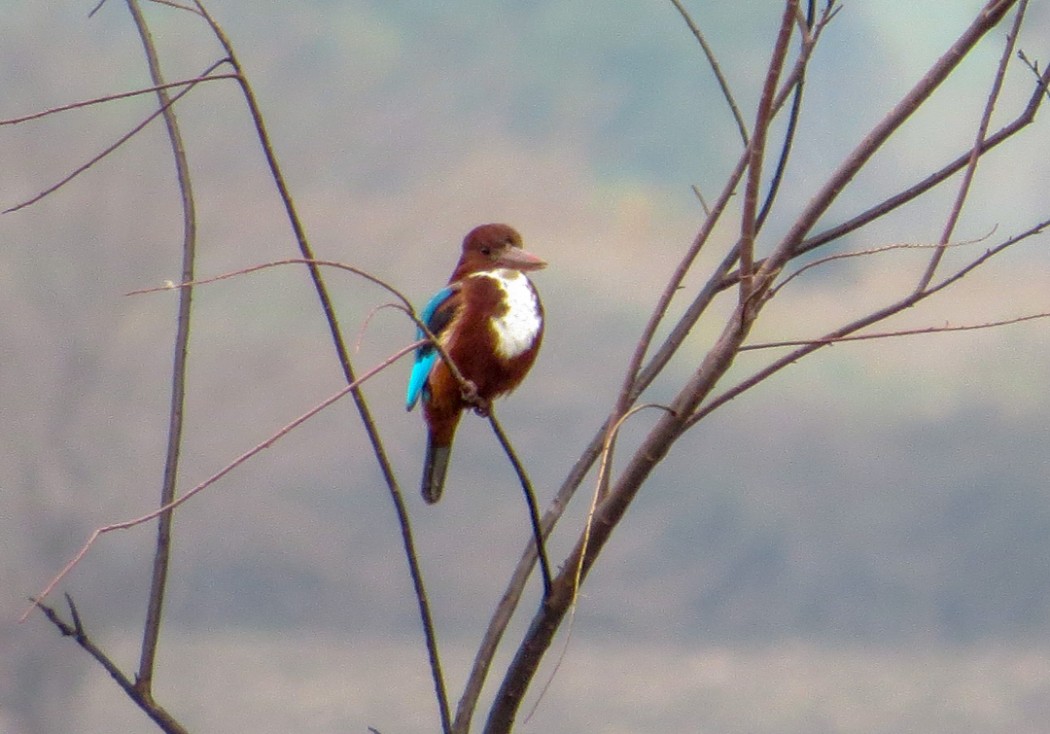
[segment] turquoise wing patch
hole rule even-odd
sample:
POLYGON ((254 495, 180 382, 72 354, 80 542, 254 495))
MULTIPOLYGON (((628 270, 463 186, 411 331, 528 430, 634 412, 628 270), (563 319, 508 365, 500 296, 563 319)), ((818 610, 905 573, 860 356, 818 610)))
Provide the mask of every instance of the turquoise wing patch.
MULTIPOLYGON (((428 343, 417 348, 413 367, 409 379, 406 394, 406 410, 413 410, 421 395, 426 400, 426 382, 433 367, 439 356, 432 344, 428 343)), ((446 313, 439 313, 439 310, 453 294, 455 290, 451 285, 440 290, 427 304, 419 317, 436 336, 449 324, 450 316, 446 313)), ((417 339, 425 338, 425 332, 417 328, 417 339)))

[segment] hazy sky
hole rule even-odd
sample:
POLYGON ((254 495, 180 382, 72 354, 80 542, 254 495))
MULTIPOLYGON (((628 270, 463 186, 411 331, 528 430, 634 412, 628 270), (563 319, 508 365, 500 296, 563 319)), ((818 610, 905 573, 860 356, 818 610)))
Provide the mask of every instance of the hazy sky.
MULTIPOLYGON (((1050 692, 1050 498, 1046 493, 1050 343, 1044 322, 993 330, 837 346, 798 365, 716 413, 683 438, 640 496, 584 590, 564 665, 526 731, 1038 731, 1050 692), (978 688, 984 713, 967 710, 978 688)), ((661 286, 698 229, 704 214, 691 186, 712 198, 741 150, 736 128, 695 40, 670 2, 247 2, 210 3, 242 58, 317 255, 369 269, 421 303, 448 277, 464 232, 482 221, 508 221, 551 266, 535 278, 549 314, 544 350, 528 382, 499 408, 545 505, 610 408, 626 358, 661 286)), ((153 731, 101 670, 36 616, 20 627, 12 621, 96 526, 148 511, 160 491, 175 297, 123 295, 179 277, 180 215, 166 140, 158 124, 34 208, 0 217, 0 409, 6 428, 0 466, 0 730, 11 733, 153 731)), ((180 511, 157 696, 195 731, 434 731, 436 720, 397 528, 363 432, 348 403, 329 409, 180 511)), ((324 324, 305 274, 286 267, 197 289, 181 488, 190 488, 342 386, 324 324)), ((426 508, 415 492, 422 455, 420 416, 402 410, 405 363, 379 376, 366 390, 411 509, 455 694, 528 531, 519 491, 483 421, 463 425, 443 502, 426 508)), ((981 2, 846 3, 817 49, 789 174, 759 247, 771 247, 813 190, 958 35, 981 2)), ((233 82, 212 82, 178 104, 198 199, 202 277, 297 254, 233 82)), ((111 0, 89 21, 90 4, 17 2, 7 15, 0 52, 0 119, 149 84, 126 5, 111 0)), ((820 227, 833 225, 924 176, 970 144, 1006 30, 992 32, 963 69, 849 187, 820 227)), ((923 268, 924 251, 900 251, 811 271, 777 297, 753 336, 758 341, 811 337, 908 291, 923 268)), ((132 127, 154 103, 148 96, 0 129, 0 203, 6 208, 40 191, 132 127)), ((1046 125, 1038 122, 1015 144, 982 162, 948 267, 1047 217, 1046 125)), ((61 588, 76 597, 87 624, 130 670, 145 600, 151 529, 105 537, 61 588)), ((893 328, 980 323, 1048 310, 1046 236, 1022 244, 957 289, 892 322, 893 328)), ((750 125, 780 3, 687 2, 709 37, 750 125)), ((411 340, 413 329, 377 287, 335 272, 328 277, 359 371, 411 340)), ((216 42, 192 14, 154 5, 147 9, 168 79, 192 77, 219 57, 216 42)), ((934 242, 941 235, 954 184, 841 244, 837 251, 934 242)), ((718 331, 705 324, 645 400, 666 401, 718 331)), ((1012 120, 1031 92, 1031 73, 1015 62, 991 128, 1012 120)), ((1046 64, 1050 11, 1035 2, 1019 47, 1046 64)), ((585 511, 581 494, 550 549, 560 562, 585 511)), ((707 254, 684 288, 691 293, 724 250, 707 254)), ((733 374, 740 378, 769 359, 762 352, 741 357, 733 374)), ((651 422, 644 415, 624 432, 622 457, 651 422)), ((530 608, 507 634, 509 656, 530 608)), ((734 233, 727 224, 710 247, 723 249, 734 233)))

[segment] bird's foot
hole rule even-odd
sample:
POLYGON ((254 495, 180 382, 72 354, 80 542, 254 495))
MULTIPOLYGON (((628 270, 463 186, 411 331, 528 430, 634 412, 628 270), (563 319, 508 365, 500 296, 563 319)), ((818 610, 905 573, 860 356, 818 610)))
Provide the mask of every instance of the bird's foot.
POLYGON ((468 379, 462 391, 462 397, 465 402, 472 407, 475 413, 482 417, 488 417, 490 410, 490 402, 479 395, 476 384, 468 379))

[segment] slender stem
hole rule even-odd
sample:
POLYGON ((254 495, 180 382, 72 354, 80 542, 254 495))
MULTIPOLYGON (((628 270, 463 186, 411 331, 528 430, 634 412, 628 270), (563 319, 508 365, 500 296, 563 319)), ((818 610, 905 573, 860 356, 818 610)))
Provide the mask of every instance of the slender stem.
POLYGON ((864 138, 820 188, 783 238, 770 257, 766 258, 755 277, 762 281, 759 287, 768 287, 786 261, 797 254, 797 248, 805 236, 838 197, 848 184, 892 134, 897 131, 955 69, 987 32, 997 25, 1004 15, 1017 0, 1002 0, 989 3, 945 53, 936 61, 923 77, 864 138))
POLYGON ((1012 29, 1007 37, 993 83, 986 102, 963 177, 940 239, 940 246, 934 252, 915 290, 920 293, 931 282, 942 259, 963 209, 974 178, 981 153, 988 131, 990 120, 1001 91, 1006 72, 1027 7, 1028 0, 1020 0, 1012 29))
POLYGON ((551 577, 550 568, 544 544, 544 539, 535 495, 525 470, 497 419, 494 412, 490 412, 488 417, 491 426, 506 454, 510 460, 519 478, 528 507, 535 546, 540 563, 545 598, 549 596, 551 591, 551 577))
POLYGON ((780 26, 757 109, 753 137, 749 148, 748 173, 745 183, 743 211, 741 217, 741 230, 739 251, 740 267, 740 284, 739 295, 741 303, 749 302, 751 295, 751 277, 753 270, 755 242, 758 228, 758 203, 763 161, 768 130, 772 115, 773 102, 781 72, 783 68, 798 9, 798 0, 786 0, 780 26))
MULTIPOLYGON (((486 732, 506 732, 512 728, 517 708, 573 598, 574 588, 565 573, 579 561, 584 576, 653 468, 660 462, 683 431, 689 417, 710 393, 729 368, 764 300, 756 299, 739 305, 724 327, 721 336, 671 405, 672 412, 661 419, 644 440, 598 507, 588 543, 579 542, 554 581, 552 595, 536 614, 506 674, 489 714, 486 732)), ((935 64, 915 89, 882 121, 833 175, 804 210, 793 226, 756 275, 760 296, 771 285, 783 263, 795 255, 794 248, 845 186, 889 136, 920 106, 981 37, 999 21, 1010 0, 987 7, 947 54, 935 64)), ((629 374, 632 388, 638 382, 635 362, 629 374)), ((657 308, 655 320, 662 318, 664 308, 657 308)))
MULTIPOLYGON (((451 731, 450 710, 433 621, 426 592, 421 568, 415 548, 408 511, 391 464, 379 435, 377 426, 361 390, 354 388, 351 394, 383 476, 399 523, 404 551, 415 593, 443 730, 447 734, 451 731)), ((239 74, 239 82, 274 182, 277 188, 303 258, 311 261, 315 259, 275 153, 257 100, 230 42, 225 33, 204 6, 202 0, 194 0, 195 5, 228 55, 231 64, 239 74)), ((354 372, 331 299, 318 266, 312 263, 307 266, 329 328, 332 341, 347 382, 351 384, 355 382, 354 372)))
POLYGON ((826 336, 813 339, 795 339, 743 345, 739 351, 753 351, 816 344, 826 345, 862 341, 882 340, 901 337, 952 333, 990 329, 1050 318, 1050 312, 1039 312, 1006 319, 980 323, 970 324, 931 326, 871 333, 833 337, 826 336))
POLYGON ((749 142, 749 137, 745 122, 728 83, 714 54, 703 33, 692 17, 679 0, 670 0, 678 11, 698 42, 718 83, 723 96, 735 120, 743 145, 747 146, 749 142))
MULTIPOLYGON (((805 342, 802 346, 779 359, 707 402, 687 420, 686 429, 690 428, 715 410, 767 379, 777 372, 822 348, 838 342, 846 336, 895 314, 936 293, 949 287, 986 262, 1015 244, 1041 233, 1050 226, 1050 220, 1045 220, 1010 238, 989 250, 934 286, 928 288, 921 293, 914 293, 898 302, 837 329, 819 338, 805 342)), ((1030 318, 1042 317, 1037 315, 1030 318)))
POLYGON ((70 637, 102 666, 135 704, 139 706, 157 725, 160 729, 168 734, 189 734, 187 730, 146 692, 142 691, 91 638, 85 630, 79 613, 70 595, 66 594, 66 601, 73 621, 72 625, 62 620, 57 611, 35 599, 34 604, 40 607, 44 614, 63 636, 70 637))
MULTIPOLYGON (((12 213, 34 204, 56 191, 109 155, 137 134, 156 118, 164 114, 174 103, 187 94, 200 82, 215 78, 220 78, 220 76, 211 77, 207 74, 227 61, 223 59, 214 63, 197 79, 186 83, 184 88, 167 98, 167 102, 136 125, 129 131, 87 161, 76 168, 56 183, 49 186, 37 194, 0 212, 4 214, 12 213)), ((156 90, 158 94, 164 87, 160 87, 156 90)))
MULTIPOLYGON (((737 245, 731 249, 644 368, 642 364, 658 327, 690 268, 727 207, 746 168, 748 155, 746 150, 742 153, 713 207, 704 206, 706 216, 698 234, 683 257, 658 300, 632 354, 616 405, 610 415, 596 433, 566 477, 544 515, 541 523, 546 536, 558 521, 586 475, 605 449, 608 457, 614 446, 608 442, 610 430, 669 362, 701 315, 714 299, 737 259, 737 245)), ((521 598, 527 578, 536 559, 531 543, 524 550, 485 632, 458 708, 454 731, 466 732, 497 647, 521 598)), ((814 34, 806 41, 801 55, 787 78, 774 106, 778 107, 802 75, 820 31, 834 13, 829 5, 814 34)), ((599 487, 599 492, 605 493, 606 487, 599 487)))
POLYGON ((662 461, 683 429, 685 418, 692 413, 732 364, 737 349, 746 337, 757 310, 739 304, 727 321, 716 343, 629 460, 606 498, 597 505, 592 524, 580 536, 573 550, 555 579, 551 596, 536 613, 494 699, 485 730, 486 734, 494 734, 510 731, 522 699, 576 594, 578 582, 583 580, 630 504, 654 468, 662 461))
MULTIPOLYGON (((182 204, 183 218, 182 274, 183 281, 193 281, 196 243, 196 217, 189 167, 176 116, 171 103, 152 36, 137 0, 126 1, 143 44, 152 81, 157 86, 156 94, 163 110, 163 116, 174 158, 182 204)), ((167 449, 160 503, 163 507, 172 503, 176 493, 183 424, 187 354, 191 324, 192 288, 180 289, 172 372, 167 449)), ((160 630, 172 538, 172 515, 170 511, 159 515, 151 583, 137 675, 136 686, 147 698, 152 698, 152 679, 160 630)))
MULTIPOLYGON (((457 708, 453 729, 456 734, 465 734, 469 731, 472 718, 486 678, 500 641, 519 603, 529 576, 537 559, 535 543, 528 542, 509 580, 503 595, 484 633, 457 708)), ((567 506, 569 501, 601 453, 607 433, 606 426, 602 426, 572 468, 545 512, 540 523, 543 537, 547 537, 567 506)))
POLYGON ((194 86, 200 82, 235 79, 237 75, 232 73, 218 74, 209 73, 226 61, 223 59, 215 63, 197 77, 129 91, 110 94, 76 102, 66 104, 25 115, 0 120, 0 126, 16 125, 64 112, 156 92, 161 89, 173 89, 181 87, 194 86))
MULTIPOLYGON (((795 256, 810 252, 862 228, 869 223, 886 215, 907 203, 923 195, 952 176, 967 165, 973 151, 972 147, 922 180, 895 194, 846 221, 811 236, 801 242, 795 250, 795 256)), ((978 151, 983 155, 1014 136, 1034 121, 1044 98, 1045 91, 1050 83, 1050 65, 1037 78, 1036 86, 1026 105, 1015 118, 983 141, 978 151)), ((739 272, 730 272, 724 276, 719 290, 730 288, 739 281, 739 272)), ((764 261, 757 261, 760 267, 764 261)))
POLYGON ((180 495, 170 503, 141 516, 96 528, 74 556, 34 599, 36 603, 24 612, 18 622, 24 621, 39 602, 46 598, 75 566, 83 559, 94 544, 102 535, 119 530, 129 529, 174 510, 230 473, 260 452, 271 447, 279 440, 323 410, 336 402, 352 390, 383 370, 398 359, 414 350, 423 342, 419 341, 404 347, 370 370, 366 371, 356 382, 345 386, 340 390, 289 423, 265 440, 242 454, 202 482, 180 495))
POLYGON ((765 199, 756 219, 756 229, 761 229, 776 199, 787 165, 797 131, 805 82, 805 65, 816 40, 814 31, 815 0, 809 0, 807 4, 807 12, 804 26, 807 33, 802 45, 802 57, 799 61, 801 65, 794 87, 788 121, 779 157, 769 184, 765 199))

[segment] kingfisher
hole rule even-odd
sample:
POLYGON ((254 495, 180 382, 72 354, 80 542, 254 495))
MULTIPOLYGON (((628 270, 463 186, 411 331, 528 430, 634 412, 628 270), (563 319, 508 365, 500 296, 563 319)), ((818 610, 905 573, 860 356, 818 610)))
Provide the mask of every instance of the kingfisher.
MULTIPOLYGON (((496 223, 480 225, 469 232, 463 240, 462 254, 447 284, 426 305, 420 316, 465 379, 471 383, 466 393, 431 342, 417 348, 407 390, 406 409, 411 411, 422 396, 423 414, 427 429, 427 444, 421 484, 422 497, 429 503, 436 503, 441 496, 455 432, 464 409, 473 408, 479 415, 487 415, 491 400, 518 387, 536 359, 544 331, 544 310, 537 291, 525 273, 546 267, 547 262, 525 250, 519 233, 510 226, 496 223)), ((417 338, 425 338, 421 328, 417 338)))

